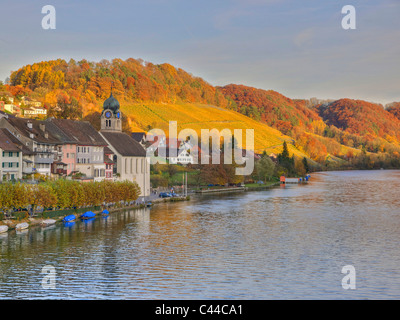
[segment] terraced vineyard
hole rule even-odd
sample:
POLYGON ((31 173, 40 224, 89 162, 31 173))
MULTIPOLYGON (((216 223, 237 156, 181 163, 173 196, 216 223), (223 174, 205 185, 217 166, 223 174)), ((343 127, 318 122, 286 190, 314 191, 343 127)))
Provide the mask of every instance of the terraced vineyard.
MULTIPOLYGON (((255 151, 261 153, 264 149, 269 153, 273 152, 276 153, 282 150, 283 141, 292 142, 291 138, 284 135, 279 131, 236 112, 218 107, 207 105, 189 104, 140 104, 122 105, 121 108, 124 113, 129 116, 132 130, 144 131, 148 126, 161 129, 168 135, 168 131, 169 121, 177 121, 178 127, 178 131, 187 128, 195 129, 200 138, 201 129, 214 129, 221 130, 226 128, 232 131, 235 129, 254 129, 255 141, 255 151)), ((290 151, 299 157, 303 157, 304 153, 298 150, 290 143, 288 143, 290 151)))

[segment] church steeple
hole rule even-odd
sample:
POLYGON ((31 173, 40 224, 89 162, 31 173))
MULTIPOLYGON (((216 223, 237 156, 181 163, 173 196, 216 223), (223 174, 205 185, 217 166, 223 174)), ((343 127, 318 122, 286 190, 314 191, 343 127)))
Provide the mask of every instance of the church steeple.
POLYGON ((114 131, 122 131, 121 116, 120 110, 120 105, 117 99, 112 94, 113 83, 112 82, 110 97, 104 101, 103 106, 103 110, 101 116, 101 130, 114 131))

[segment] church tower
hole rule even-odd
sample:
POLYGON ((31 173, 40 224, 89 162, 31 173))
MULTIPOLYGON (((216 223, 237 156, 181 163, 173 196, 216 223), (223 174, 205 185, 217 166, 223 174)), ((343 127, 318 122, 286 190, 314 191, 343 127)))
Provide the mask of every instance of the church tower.
POLYGON ((120 107, 118 100, 114 98, 111 91, 110 97, 104 101, 103 106, 103 110, 101 116, 101 131, 111 131, 122 132, 122 125, 120 107))

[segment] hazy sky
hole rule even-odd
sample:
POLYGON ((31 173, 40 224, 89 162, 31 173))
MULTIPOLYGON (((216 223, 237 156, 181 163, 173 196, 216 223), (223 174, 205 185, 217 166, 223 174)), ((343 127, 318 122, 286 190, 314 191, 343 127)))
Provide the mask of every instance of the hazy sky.
POLYGON ((206 80, 213 85, 242 84, 264 89, 273 89, 291 98, 356 98, 383 103, 400 100, 400 0, 235 0, 142 0, 92 1, 80 0, 48 1, 25 0, 0 0, 0 79, 4 80, 11 72, 26 64, 56 58, 97 61, 116 58, 138 58, 155 63, 168 62, 206 80), (342 30, 342 6, 349 4, 356 8, 357 30, 342 30), (49 4, 56 8, 56 30, 42 30, 42 7, 49 4))

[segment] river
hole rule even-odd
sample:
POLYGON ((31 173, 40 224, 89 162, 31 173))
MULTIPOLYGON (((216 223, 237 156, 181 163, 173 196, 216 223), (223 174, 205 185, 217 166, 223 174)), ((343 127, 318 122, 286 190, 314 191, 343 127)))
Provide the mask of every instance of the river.
POLYGON ((203 195, 186 202, 156 204, 152 209, 123 211, 85 222, 78 221, 70 227, 60 223, 48 228, 36 227, 20 232, 12 231, 0 235, 0 299, 400 299, 400 171, 381 170, 377 171, 354 171, 314 173, 308 185, 290 185, 269 190, 218 195, 203 195), (345 290, 342 286, 342 266, 354 265, 356 289, 345 290), (55 268, 55 288, 45 289, 42 285, 42 268, 49 265, 55 268))

